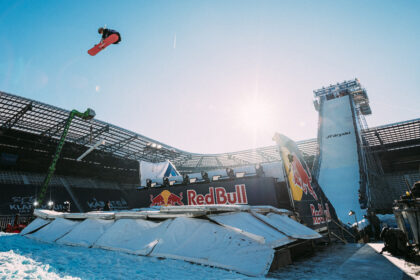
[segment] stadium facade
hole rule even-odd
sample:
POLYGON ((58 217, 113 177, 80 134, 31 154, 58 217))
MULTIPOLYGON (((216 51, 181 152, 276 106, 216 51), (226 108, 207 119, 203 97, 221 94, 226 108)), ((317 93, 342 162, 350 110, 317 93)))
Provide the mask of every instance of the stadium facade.
MULTIPOLYGON (((50 184, 47 196, 56 201, 55 209, 60 210, 62 201, 69 196, 73 199, 73 209, 77 211, 88 211, 103 207, 105 201, 110 200, 114 209, 124 209, 136 207, 131 200, 140 184, 139 161, 156 162, 170 160, 182 174, 276 162, 281 161, 281 153, 277 145, 221 154, 201 154, 187 152, 117 126, 95 119, 87 121, 75 118, 72 123, 54 176, 50 184), (106 143, 100 145, 80 161, 76 159, 99 140, 106 143)), ((8 93, 0 92, 0 182, 1 188, 0 215, 9 216, 16 213, 25 214, 31 212, 33 199, 37 194, 47 171, 65 123, 70 112, 66 110, 8 93)), ((360 132, 358 148, 365 154, 366 162, 365 167, 368 171, 369 183, 366 187, 371 209, 381 213, 391 213, 391 204, 407 189, 407 185, 420 179, 419 173, 420 159, 420 118, 411 120, 369 128, 365 124, 362 118, 357 126, 360 132)), ((313 168, 314 173, 320 175, 320 151, 323 147, 322 134, 317 138, 296 142, 310 168, 313 168)), ((370 108, 359 106, 366 113, 370 113, 370 108)), ((322 104, 316 103, 318 111, 322 104)))

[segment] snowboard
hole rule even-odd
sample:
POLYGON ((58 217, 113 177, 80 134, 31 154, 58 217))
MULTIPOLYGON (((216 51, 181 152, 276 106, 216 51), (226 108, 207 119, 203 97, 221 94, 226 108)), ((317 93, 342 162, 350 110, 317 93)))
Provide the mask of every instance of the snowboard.
POLYGON ((92 56, 96 55, 99 52, 104 49, 111 44, 115 43, 119 38, 117 34, 113 34, 108 37, 102 42, 98 44, 97 44, 92 48, 88 50, 88 54, 89 54, 92 56))

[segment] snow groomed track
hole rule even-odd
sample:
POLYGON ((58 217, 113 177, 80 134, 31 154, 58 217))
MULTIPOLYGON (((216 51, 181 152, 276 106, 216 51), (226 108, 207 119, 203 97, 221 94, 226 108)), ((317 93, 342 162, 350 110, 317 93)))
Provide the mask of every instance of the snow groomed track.
POLYGON ((286 245, 295 244, 308 239, 316 239, 322 237, 318 233, 302 225, 294 220, 289 211, 268 207, 234 206, 187 206, 163 207, 159 210, 132 211, 118 212, 93 212, 77 214, 73 213, 69 214, 45 210, 36 210, 34 214, 38 217, 20 234, 29 238, 44 242, 75 246, 89 247, 126 252, 130 254, 182 260, 221 268, 252 276, 262 276, 268 273, 273 262, 276 251, 286 245))

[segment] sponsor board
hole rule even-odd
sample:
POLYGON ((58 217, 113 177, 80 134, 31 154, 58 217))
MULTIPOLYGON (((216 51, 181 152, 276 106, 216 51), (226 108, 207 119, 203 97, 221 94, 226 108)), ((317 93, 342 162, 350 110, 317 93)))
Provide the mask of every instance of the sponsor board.
POLYGON ((140 189, 135 202, 137 208, 156 206, 199 205, 224 205, 228 204, 232 205, 236 204, 241 205, 270 205, 276 207, 280 205, 290 207, 290 202, 287 196, 287 190, 285 191, 286 195, 279 195, 281 187, 274 178, 266 177, 247 177, 243 178, 237 178, 233 180, 229 180, 213 182, 163 187, 156 187, 140 189))
POLYGON ((294 142, 288 138, 282 135, 278 135, 276 139, 277 142, 280 147, 281 156, 287 176, 287 180, 294 203, 295 210, 297 211, 306 224, 314 228, 317 228, 333 219, 331 218, 337 219, 336 213, 334 208, 327 198, 316 180, 312 176, 311 172, 299 150, 294 142))
MULTIPOLYGON (((241 184, 239 185, 235 185, 235 191, 231 192, 227 191, 224 187, 209 187, 207 193, 202 194, 198 193, 196 189, 190 188, 186 190, 187 198, 186 205, 199 205, 232 204, 248 204, 248 200, 246 190, 246 184, 241 184)), ((173 193, 168 190, 164 190, 154 197, 151 193, 150 198, 151 204, 148 206, 169 206, 184 205, 183 201, 183 193, 181 192, 177 195, 173 193)))

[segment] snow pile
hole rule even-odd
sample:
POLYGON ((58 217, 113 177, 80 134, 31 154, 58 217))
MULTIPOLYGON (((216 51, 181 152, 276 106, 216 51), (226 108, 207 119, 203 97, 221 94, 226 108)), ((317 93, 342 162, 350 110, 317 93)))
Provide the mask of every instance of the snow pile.
POLYGON ((183 261, 167 259, 159 260, 159 259, 93 248, 66 246, 46 243, 23 237, 17 234, 0 234, 0 279, 105 279, 109 280, 132 279, 164 279, 168 280, 177 279, 254 279, 231 271, 193 264, 183 261), (23 265, 23 261, 32 265, 23 265))
POLYGON ((34 233, 25 235, 26 236, 40 241, 49 242, 53 242, 60 238, 72 230, 79 222, 77 222, 61 218, 57 218, 52 222, 34 233))
POLYGON ((51 220, 45 220, 41 218, 38 218, 33 221, 27 226, 22 230, 20 234, 23 235, 27 234, 39 229, 41 227, 51 222, 51 220))
POLYGON ((161 238, 162 240, 156 246, 150 256, 164 257, 189 261, 220 267, 237 271, 251 276, 263 275, 268 272, 274 256, 274 250, 255 241, 243 235, 238 234, 233 231, 209 222, 205 220, 188 218, 177 218, 169 225, 168 229, 161 238))
POLYGON ((272 226, 281 232, 293 238, 300 239, 314 239, 322 237, 319 233, 307 227, 284 215, 280 215, 272 213, 268 213, 266 216, 259 214, 255 214, 258 218, 272 226))
POLYGON ((292 243, 299 239, 313 239, 321 237, 318 233, 298 223, 277 209, 245 207, 223 207, 219 206, 191 207, 166 207, 158 211, 115 212, 104 212, 87 213, 85 221, 64 219, 54 213, 47 212, 49 219, 56 217, 54 221, 44 226, 42 221, 36 220, 33 225, 29 225, 32 233, 24 235, 37 240, 75 246, 93 247, 124 252, 132 254, 164 258, 168 258, 223 268, 252 276, 261 276, 267 274, 273 261, 276 248, 292 243), (37 227, 41 228, 37 231, 33 232, 37 227), (153 221, 146 219, 152 217, 153 221), (162 222, 153 222, 157 220, 162 222))
POLYGON ((287 236, 271 227, 268 224, 262 223, 255 217, 248 213, 242 212, 237 213, 229 213, 218 215, 210 215, 209 218, 214 221, 225 226, 234 229, 241 229, 241 233, 245 234, 249 237, 258 240, 258 236, 264 237, 263 238, 261 243, 266 244, 273 248, 288 244, 296 240, 287 236), (252 234, 251 236, 248 234, 252 234))
POLYGON ((145 220, 122 219, 115 222, 112 227, 107 230, 107 232, 98 239, 94 246, 96 247, 113 250, 117 250, 129 253, 143 255, 149 255, 151 251, 157 243, 157 237, 160 237, 170 224, 171 220, 167 220, 161 223, 157 223, 145 220))
POLYGON ((86 219, 73 228, 68 234, 58 240, 57 239, 57 243, 61 244, 77 246, 81 246, 90 247, 114 222, 113 220, 88 219, 86 219))
POLYGON ((63 279, 81 279, 77 277, 65 276, 61 276, 55 273, 50 271, 51 269, 49 264, 44 264, 37 262, 30 258, 21 255, 16 253, 12 250, 5 252, 0 252, 0 278, 3 279, 63 279))
POLYGON ((353 222, 352 227, 356 227, 356 225, 359 231, 360 231, 364 229, 370 225, 369 221, 365 218, 361 220, 356 223, 358 224, 354 223, 353 222))

